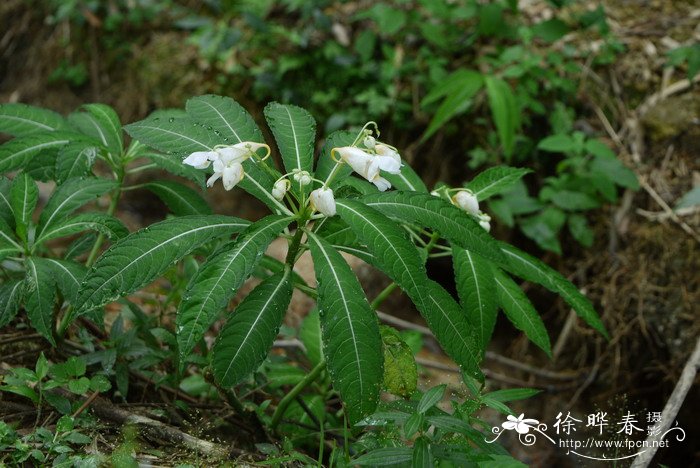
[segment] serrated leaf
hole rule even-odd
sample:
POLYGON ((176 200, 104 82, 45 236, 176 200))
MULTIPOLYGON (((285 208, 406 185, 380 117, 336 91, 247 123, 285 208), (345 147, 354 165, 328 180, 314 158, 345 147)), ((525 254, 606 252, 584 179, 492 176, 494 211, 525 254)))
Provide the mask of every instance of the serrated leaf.
POLYGON ((22 299, 24 288, 24 281, 10 281, 0 285, 0 329, 11 322, 19 310, 22 299))
POLYGON ((56 284, 63 295, 69 302, 74 303, 77 297, 81 282, 87 270, 82 264, 66 260, 48 259, 44 259, 55 275, 56 284))
POLYGON ((499 305, 501 306, 505 314, 517 329, 523 331, 530 340, 544 351, 547 355, 551 357, 551 347, 550 340, 543 322, 539 315, 525 294, 515 282, 501 271, 496 269, 494 280, 496 284, 499 305))
POLYGON ((102 195, 116 186, 114 181, 98 178, 75 178, 68 180, 57 188, 52 195, 41 213, 37 229, 37 236, 41 236, 44 230, 48 229, 55 223, 63 221, 64 217, 89 202, 102 195))
POLYGON ((496 323, 497 314, 496 291, 492 268, 489 262, 473 252, 454 246, 452 250, 456 285, 461 304, 468 321, 472 325, 477 342, 483 355, 490 340, 496 323))
POLYGON ((166 220, 152 225, 128 236, 114 244, 99 258, 88 272, 82 285, 74 309, 80 314, 101 306, 126 295, 149 283, 162 274, 172 264, 206 242, 241 231, 248 226, 249 222, 231 217, 209 215, 207 216, 186 216, 166 220))
POLYGON ((70 123, 80 131, 98 141, 109 151, 116 156, 121 155, 123 148, 123 139, 120 120, 115 111, 110 106, 103 104, 86 104, 81 107, 81 111, 75 112, 69 115, 68 119, 70 123))
POLYGON ((57 130, 66 126, 65 119, 59 114, 50 110, 20 103, 7 103, 0 105, 0 133, 5 133, 17 137, 21 137, 38 132, 43 132, 57 130))
POLYGON ((12 183, 10 179, 0 175, 0 220, 3 220, 10 228, 11 233, 14 226, 14 214, 10 200, 10 191, 12 183))
MULTIPOLYGON (((329 185, 330 189, 338 186, 340 182, 344 180, 351 175, 352 171, 351 167, 347 164, 343 164, 336 168, 336 163, 331 156, 331 150, 334 148, 348 146, 354 142, 356 135, 348 131, 342 130, 332 133, 328 136, 319 156, 316 168, 315 177, 321 181, 325 181, 334 169, 338 171, 329 185)), ((314 187, 319 187, 321 184, 316 181, 314 187)))
POLYGON ((320 317, 319 311, 317 307, 314 307, 307 315, 304 319, 299 329, 299 339, 303 344, 306 351, 306 356, 314 367, 324 359, 321 336, 320 317))
POLYGON ((169 115, 162 113, 152 115, 143 120, 124 126, 125 131, 135 139, 148 146, 163 152, 177 156, 188 155, 197 151, 211 151, 218 144, 224 143, 222 138, 216 135, 213 130, 209 130, 203 125, 180 113, 169 115))
POLYGON ((98 148, 91 143, 83 142, 71 142, 61 148, 58 153, 56 160, 55 176, 56 180, 59 185, 70 178, 79 177, 84 177, 90 174, 90 171, 94 163, 97 158, 98 148))
POLYGON ((0 217, 0 246, 3 250, 7 248, 11 249, 15 249, 20 252, 22 248, 16 241, 15 234, 10 226, 0 217))
POLYGON ((406 292, 420 311, 446 353, 468 372, 481 378, 481 373, 478 367, 479 354, 473 338, 468 335, 469 326, 459 306, 444 288, 428 279, 423 261, 414 245, 407 239, 404 231, 380 212, 358 201, 342 199, 336 201, 337 214, 342 218, 368 248, 373 255, 376 264, 406 292))
POLYGON ((147 158, 155 164, 159 168, 175 175, 189 179, 203 189, 205 186, 205 172, 188 165, 183 164, 181 158, 150 151, 143 153, 143 156, 147 158))
POLYGON ((197 192, 182 184, 174 181, 164 180, 157 180, 143 184, 143 187, 149 190, 158 196, 168 207, 174 214, 180 216, 202 214, 211 214, 211 210, 207 203, 197 192))
POLYGON ((309 233, 308 238, 318 284, 317 288, 322 336, 327 365, 334 387, 340 394, 345 404, 345 410, 351 423, 358 421, 375 410, 379 397, 379 391, 382 378, 382 364, 383 360, 378 320, 376 315, 371 309, 357 278, 341 255, 319 236, 309 233))
POLYGON ((25 306, 30 322, 35 330, 52 344, 55 345, 55 341, 53 335, 53 315, 55 291, 55 278, 47 260, 31 257, 26 260, 25 295, 25 306))
POLYGON ((519 127, 519 110, 512 89, 503 79, 491 76, 486 76, 485 79, 486 90, 493 118, 503 150, 506 156, 509 157, 513 154, 516 133, 519 127))
POLYGON ((38 201, 39 193, 38 187, 35 181, 25 173, 16 176, 12 184, 10 191, 10 201, 15 218, 16 232, 21 239, 27 241, 27 230, 31 222, 31 218, 38 201))
POLYGON ((504 192, 510 189, 512 185, 525 175, 533 171, 525 168, 517 168, 505 166, 496 166, 483 171, 467 184, 468 188, 473 191, 479 202, 481 202, 493 196, 504 192))
POLYGON ((575 311, 584 321, 607 338, 608 334, 603 323, 590 302, 576 287, 558 272, 537 259, 508 244, 500 243, 502 250, 506 257, 507 262, 500 266, 507 271, 525 280, 537 283, 554 292, 558 293, 575 311))
POLYGON ((37 181, 48 182, 55 180, 55 169, 57 157, 60 148, 53 148, 40 152, 30 159, 23 167, 23 172, 25 173, 37 181))
POLYGON ((486 258, 494 260, 502 260, 503 258, 497 243, 472 217, 462 210, 440 198, 426 194, 411 192, 392 191, 392 192, 379 193, 362 197, 361 201, 368 206, 378 210, 388 216, 402 221, 419 224, 436 231, 455 244, 479 254, 486 258))
POLYGON ((397 190, 422 192, 427 193, 428 191, 427 187, 423 181, 408 164, 404 163, 399 174, 395 174, 383 173, 383 177, 387 179, 392 185, 397 190))
POLYGON ((382 345, 384 360, 384 368, 383 383, 386 390, 392 394, 406 398, 410 398, 417 388, 417 368, 413 353, 411 349, 402 339, 398 332, 393 328, 386 326, 381 326, 380 329, 382 340, 382 345))
POLYGON ((112 240, 116 240, 124 237, 128 234, 128 230, 119 219, 102 213, 84 213, 73 217, 65 219, 60 222, 54 223, 42 231, 35 243, 39 244, 55 238, 69 236, 87 230, 92 230, 105 235, 112 240))
POLYGON ((222 246, 197 272, 188 285, 177 313, 177 337, 180 355, 184 360, 234 295, 243 283, 252 273, 267 247, 283 228, 290 224, 291 218, 271 215, 249 226, 237 239, 222 246))
POLYGON ((377 466, 395 465, 411 461, 412 457, 412 448, 408 447, 392 447, 388 448, 384 448, 376 449, 351 461, 351 463, 355 465, 366 466, 364 465, 377 466))
POLYGON ((286 171, 290 172, 294 169, 313 172, 313 156, 316 132, 316 123, 312 116, 304 109, 293 105, 284 105, 273 101, 265 107, 264 112, 265 117, 276 141, 283 160, 286 171))
POLYGON ((68 143, 76 139, 77 135, 72 133, 56 131, 26 136, 14 139, 0 146, 0 173, 6 173, 23 167, 35 156, 44 151, 51 149, 59 148, 68 143))
POLYGON ((222 138, 230 138, 233 144, 246 141, 264 142, 261 132, 248 112, 232 98, 215 95, 204 95, 189 99, 186 104, 186 111, 193 120, 206 126, 211 126, 215 132, 220 132, 222 138))
POLYGON ((288 268, 284 272, 276 274, 266 279, 249 294, 234 311, 221 331, 213 348, 212 368, 217 379, 224 387, 232 387, 258 368, 267 356, 277 334, 292 294, 292 290, 288 268))

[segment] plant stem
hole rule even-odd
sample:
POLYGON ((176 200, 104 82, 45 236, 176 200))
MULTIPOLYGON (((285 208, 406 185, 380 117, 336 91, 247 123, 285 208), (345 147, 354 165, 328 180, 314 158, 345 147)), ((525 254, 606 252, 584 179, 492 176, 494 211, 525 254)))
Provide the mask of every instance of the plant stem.
POLYGON ((371 301, 370 307, 375 310, 383 303, 394 290, 397 286, 396 282, 392 282, 378 294, 372 302, 371 301))
MULTIPOLYGON (((108 208, 106 214, 112 216, 116 210, 121 193, 123 179, 123 175, 119 175, 117 179, 118 185, 113 194, 108 208)), ((100 248, 106 237, 103 233, 100 233, 97 238, 90 253, 86 262, 86 267, 90 267, 95 261, 100 248)))
POLYGON ((317 379, 326 366, 325 360, 322 360, 310 373, 305 376, 303 380, 298 383, 292 390, 283 397, 273 414, 270 426, 274 430, 276 429, 291 402, 310 384, 317 379))

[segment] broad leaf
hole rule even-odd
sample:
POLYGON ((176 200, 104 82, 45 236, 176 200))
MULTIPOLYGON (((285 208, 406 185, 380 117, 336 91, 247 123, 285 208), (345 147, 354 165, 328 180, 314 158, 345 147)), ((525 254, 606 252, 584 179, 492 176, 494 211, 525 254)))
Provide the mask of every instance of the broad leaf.
POLYGON ((419 224, 436 231, 456 245, 468 249, 489 259, 502 260, 503 256, 496 241, 467 213, 442 199, 431 195, 409 192, 392 191, 392 192, 379 193, 363 197, 361 201, 367 205, 382 212, 387 216, 406 222, 419 224))
POLYGON ((490 106, 494 121, 505 155, 509 158, 513 153, 516 133, 519 127, 519 110, 511 88, 505 81, 499 78, 490 76, 485 76, 485 83, 490 106))
POLYGON ((323 345, 321 336, 320 317, 318 308, 314 307, 307 315, 304 319, 299 329, 299 339, 303 344, 306 352, 305 353, 310 362, 315 366, 321 362, 324 358, 323 349, 323 345))
POLYGON ((473 191, 479 202, 481 202, 493 196, 509 190, 512 186, 516 182, 525 175, 532 172, 530 169, 509 167, 507 166, 496 166, 483 171, 467 184, 468 188, 473 191))
POLYGON ((495 276, 494 279, 497 291, 499 304, 508 318, 516 328, 524 332, 529 339, 544 351, 547 355, 551 357, 551 344, 546 329, 542 320, 521 288, 510 278, 500 270, 494 269, 495 276))
POLYGON ((142 143, 170 155, 176 155, 172 158, 185 156, 197 151, 210 151, 218 144, 223 144, 223 137, 218 136, 204 125, 196 122, 190 118, 182 115, 182 113, 174 113, 170 116, 165 113, 158 113, 140 121, 128 125, 124 127, 128 134, 142 143))
POLYGON ((0 285, 0 329, 9 323, 10 323, 17 313, 21 303, 24 290, 24 281, 10 281, 0 285))
POLYGON ((82 110, 69 115, 69 122, 82 132, 100 142, 110 152, 116 156, 121 155, 123 148, 123 139, 121 125, 119 118, 114 110, 110 106, 103 104, 86 104, 81 107, 82 110))
POLYGON ((5 248, 14 248, 21 252, 22 248, 17 242, 16 239, 15 234, 10 226, 0 217, 0 247, 5 248))
POLYGON ((404 164, 399 174, 395 174, 383 173, 383 177, 387 179, 396 190, 423 192, 427 193, 428 189, 422 180, 408 164, 404 164))
POLYGON ((14 227, 14 214, 10 200, 10 192, 12 181, 5 177, 0 175, 0 220, 3 220, 9 227, 14 227))
POLYGON ((308 112, 300 107, 272 102, 267 105, 264 110, 265 117, 276 141, 283 160, 286 171, 290 172, 294 169, 313 172, 313 158, 316 129, 316 122, 308 112))
POLYGON ((537 259, 508 244, 500 243, 502 250, 505 255, 507 262, 501 265, 505 270, 526 280, 540 284, 550 290, 559 294, 575 311, 585 322, 604 336, 609 337, 605 327, 589 300, 570 282, 559 273, 537 259))
POLYGON ((489 342, 495 326, 497 315, 496 291, 491 263, 474 253, 454 246, 452 250, 456 285, 462 307, 469 322, 473 327, 475 336, 483 355, 489 342))
POLYGON ((143 185, 143 187, 149 190, 158 196, 168 207, 174 214, 180 216, 202 214, 211 214, 211 209, 205 200, 194 190, 180 183, 167 180, 157 180, 143 185))
POLYGON ((251 292, 234 311, 221 331, 213 348, 212 368, 217 379, 224 387, 232 387, 258 368, 266 357, 277 335, 292 294, 292 290, 288 268, 284 272, 276 274, 266 279, 251 292))
POLYGON ((128 230, 119 219, 102 213, 84 213, 73 217, 65 219, 59 222, 53 223, 47 228, 43 230, 35 242, 37 244, 56 238, 72 235, 87 230, 92 230, 105 235, 112 240, 116 240, 128 235, 128 230))
MULTIPOLYGON (((447 83, 438 85, 437 90, 442 86, 447 88, 446 96, 442 103, 437 110, 423 136, 421 140, 425 141, 448 121, 458 113, 466 111, 469 105, 470 101, 484 85, 484 80, 481 74, 477 72, 469 70, 460 70, 449 78, 447 83)), ((429 102, 439 93, 434 91, 425 98, 424 103, 429 102)))
POLYGON ((382 381, 382 345, 377 317, 370 307, 363 290, 355 275, 341 255, 320 237, 310 233, 308 239, 316 274, 322 336, 328 369, 335 389, 339 392, 345 404, 345 409, 351 424, 374 411, 378 402, 380 385, 382 381))
POLYGON ((59 290, 68 301, 72 303, 76 300, 81 282, 87 270, 83 265, 72 261, 51 259, 44 259, 53 272, 59 290))
POLYGON ((97 157, 98 152, 98 148, 91 143, 83 142, 70 142, 59 150, 56 160, 55 176, 56 180, 59 185, 69 179, 77 177, 84 177, 90 174, 90 171, 97 157))
POLYGON ((44 132, 56 130, 65 127, 66 123, 63 117, 59 114, 50 110, 24 104, 20 103, 8 103, 0 105, 0 133, 5 133, 17 137, 21 137, 38 132, 44 132))
POLYGON ((180 355, 184 360, 228 303, 243 283, 252 273, 267 247, 290 222, 291 218, 271 215, 251 225, 237 239, 222 246, 197 272, 188 285, 177 313, 177 338, 180 355))
POLYGON ((89 202, 102 195, 116 186, 115 182, 99 178, 75 178, 66 181, 55 190, 41 213, 37 230, 37 236, 41 235, 43 231, 52 226, 52 224, 60 222, 69 214, 89 202))
POLYGON ((25 307, 30 321, 34 329, 55 346, 55 341, 53 335, 53 319, 55 288, 55 279, 54 274, 47 260, 38 258, 31 257, 26 260, 25 295, 25 307))
POLYGON ((247 141, 264 142, 261 132, 248 112, 234 100, 228 97, 213 95, 204 95, 189 99, 186 104, 186 110, 189 116, 195 121, 206 126, 210 126, 214 131, 219 133, 222 139, 222 144, 233 144, 247 141))
POLYGON ((155 152, 150 151, 143 154, 143 156, 147 158, 160 169, 167 171, 175 175, 189 179, 203 189, 205 186, 205 172, 188 165, 183 164, 180 158, 175 158, 171 156, 155 152))
POLYGON ((128 236, 113 245, 100 257, 86 275, 75 308, 78 313, 85 313, 128 294, 149 283, 162 274, 175 262, 206 242, 241 231, 248 226, 248 222, 238 218, 210 215, 208 216, 189 216, 170 219, 152 225, 128 236))
POLYGON ((26 241, 27 237, 27 230, 31 222, 31 217, 38 202, 39 192, 36 182, 26 174, 23 173, 16 176, 12 184, 10 191, 10 200, 15 218, 16 231, 19 237, 26 241))
POLYGON ((59 148, 79 137, 75 134, 64 132, 50 132, 26 136, 14 139, 0 146, 0 173, 6 173, 23 167, 34 157, 43 151, 59 148))

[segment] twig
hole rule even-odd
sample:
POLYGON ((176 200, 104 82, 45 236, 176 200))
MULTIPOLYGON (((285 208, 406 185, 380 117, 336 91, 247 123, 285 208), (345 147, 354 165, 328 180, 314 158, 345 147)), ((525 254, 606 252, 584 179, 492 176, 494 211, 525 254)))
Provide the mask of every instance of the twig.
POLYGON ((657 427, 658 431, 648 437, 644 446, 650 448, 638 456, 630 467, 634 468, 644 468, 649 465, 658 448, 658 443, 660 439, 670 428, 671 424, 675 419, 689 391, 692 386, 696 375, 700 366, 700 337, 696 344, 695 349, 686 363, 679 379, 662 412, 661 421, 657 427))
POLYGON ((89 407, 92 402, 98 397, 100 392, 96 391, 91 394, 79 408, 73 413, 72 417, 75 418, 81 414, 85 409, 89 407))
POLYGON ((34 333, 36 334, 21 334, 17 336, 13 336, 2 340, 0 340, 0 345, 5 345, 21 341, 29 340, 33 340, 41 337, 41 335, 34 333))
POLYGON ((700 236, 686 223, 678 217, 678 216, 654 189, 648 184, 644 178, 640 178, 639 182, 642 188, 657 202, 673 221, 680 225, 682 229, 700 243, 700 236))
POLYGON ((672 214, 675 213, 678 217, 687 216, 693 215, 700 212, 700 206, 696 205, 676 210, 671 213, 664 211, 657 212, 645 210, 639 208, 635 210, 637 214, 642 216, 651 221, 663 221, 672 217, 672 214))

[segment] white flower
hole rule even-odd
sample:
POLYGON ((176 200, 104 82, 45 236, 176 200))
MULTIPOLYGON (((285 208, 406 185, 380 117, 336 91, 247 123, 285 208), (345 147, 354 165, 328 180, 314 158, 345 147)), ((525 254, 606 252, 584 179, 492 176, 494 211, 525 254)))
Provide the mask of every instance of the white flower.
POLYGON ((244 171, 242 165, 244 161, 251 157, 256 150, 262 148, 268 148, 267 145, 253 142, 242 142, 237 144, 229 146, 220 146, 215 148, 211 151, 199 152, 194 152, 184 159, 183 163, 194 167, 198 169, 206 169, 212 161, 213 163, 214 174, 207 181, 207 186, 210 187, 221 177, 225 190, 231 190, 244 176, 244 171))
POLYGON ((311 208, 327 216, 334 216, 336 213, 336 206, 332 189, 322 187, 312 191, 309 197, 311 208))
POLYGON ((289 188, 289 181, 286 179, 281 179, 276 182, 273 187, 272 192, 273 197, 279 201, 281 201, 284 197, 289 188))
POLYGON ((524 414, 520 414, 517 418, 511 414, 507 416, 508 421, 502 423, 502 427, 507 430, 511 430, 515 429, 519 434, 527 434, 530 428, 536 427, 539 423, 539 421, 534 419, 524 419, 524 414))
POLYGON ((225 164, 221 159, 214 162, 213 166, 214 170, 214 174, 207 180, 207 186, 211 188, 217 179, 222 178, 222 180, 225 190, 229 191, 243 179, 244 175, 244 171, 240 162, 234 160, 228 164, 225 164))
POLYGON ((293 172, 293 176, 294 180, 298 182, 302 185, 305 186, 311 183, 312 179, 309 173, 310 172, 300 170, 298 169, 294 169, 293 172))
POLYGON ((374 146, 377 154, 376 158, 379 159, 379 165, 380 169, 392 174, 399 174, 402 165, 400 155, 392 147, 379 143, 374 146))
POLYGON ((383 192, 390 188, 391 188, 391 183, 387 180, 381 177, 376 177, 372 182, 377 188, 378 190, 383 192))
MULTIPOLYGON (((340 154, 342 159, 349 164, 353 170, 369 181, 375 184, 380 191, 384 191, 391 187, 391 184, 385 179, 380 176, 380 170, 383 164, 393 170, 393 166, 388 166, 382 162, 387 159, 393 161, 392 157, 387 158, 380 156, 375 156, 355 147, 342 147, 334 149, 340 154)), ((381 145, 375 145, 378 147, 381 145)))
POLYGON ((477 217, 479 213, 479 204, 477 199, 475 195, 469 190, 460 190, 456 195, 452 197, 453 203, 458 206, 465 211, 477 217))
POLYGON ((192 166, 197 169, 204 169, 209 166, 211 161, 215 160, 219 157, 217 153, 213 151, 201 151, 199 152, 195 152, 191 154, 186 158, 183 161, 184 164, 192 166))
POLYGON ((491 229, 490 223, 491 217, 488 215, 484 213, 479 213, 477 216, 479 224, 482 228, 488 232, 490 232, 490 227, 491 229))

